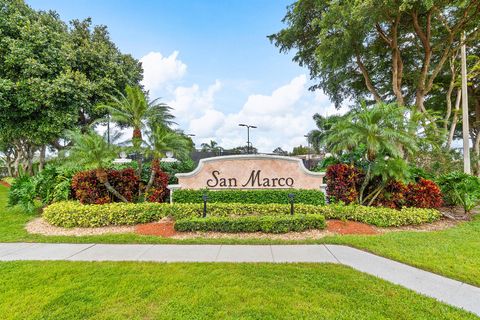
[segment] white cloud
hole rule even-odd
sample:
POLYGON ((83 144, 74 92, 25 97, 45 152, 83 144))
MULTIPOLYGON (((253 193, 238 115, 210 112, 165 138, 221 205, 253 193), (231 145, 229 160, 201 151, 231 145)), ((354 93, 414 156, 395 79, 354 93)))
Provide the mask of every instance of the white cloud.
POLYGON ((215 138, 211 137, 214 132, 223 124, 225 119, 225 115, 221 112, 214 109, 209 109, 200 117, 191 121, 189 127, 188 132, 195 132, 196 135, 200 137, 206 137, 214 139, 215 138))
POLYGON ((251 130, 251 140, 254 146, 258 148, 260 152, 270 152, 278 146, 290 151, 294 146, 306 144, 305 134, 316 127, 312 118, 315 113, 326 115, 344 112, 335 110, 333 105, 323 93, 313 93, 308 91, 307 76, 301 75, 296 77, 286 84, 274 90, 269 95, 254 94, 250 95, 241 109, 237 112, 226 114, 214 108, 214 93, 209 97, 208 109, 190 120, 189 132, 195 133, 197 142, 203 142, 215 139, 222 147, 229 148, 246 144, 246 129, 237 125, 240 123, 246 123, 259 127, 251 130))
MULTIPOLYGON (((290 150, 295 146, 306 144, 305 134, 316 127, 312 118, 314 114, 331 115, 337 113, 344 113, 346 109, 337 110, 322 91, 309 92, 307 75, 300 75, 294 78, 288 83, 277 88, 268 94, 250 94, 241 108, 236 112, 229 112, 215 105, 216 95, 223 87, 223 83, 219 79, 204 89, 196 83, 189 86, 179 86, 175 87, 171 84, 184 76, 188 66, 178 59, 178 52, 174 51, 170 56, 164 57, 160 52, 150 52, 141 59, 144 69, 144 76, 143 85, 156 96, 160 93, 166 93, 167 104, 172 107, 178 123, 185 131, 196 135, 194 139, 197 145, 210 140, 216 140, 223 148, 230 148, 246 144, 246 129, 237 125, 241 123, 247 123, 259 127, 251 130, 251 140, 254 146, 258 148, 260 152, 271 152, 279 146, 286 150, 290 150)), ((227 80, 226 86, 231 89, 227 80)))
POLYGON ((187 65, 180 60, 177 59, 179 52, 175 51, 169 56, 164 56, 159 52, 151 52, 147 54, 140 59, 144 70, 144 78, 142 82, 146 89, 156 93, 168 83, 174 80, 177 80, 181 78, 185 75, 187 69, 187 65))
POLYGON ((274 90, 272 94, 268 96, 264 95, 250 95, 242 110, 246 114, 270 115, 275 114, 280 114, 289 111, 294 103, 295 104, 305 93, 306 76, 302 75, 293 79, 289 84, 274 90))
POLYGON ((215 94, 221 89, 222 85, 220 81, 217 80, 205 90, 201 90, 199 86, 195 84, 189 87, 185 87, 181 86, 176 88, 173 92, 173 99, 166 103, 173 108, 173 114, 181 120, 179 121, 186 122, 200 116, 201 115, 209 110, 214 108, 213 104, 215 94))

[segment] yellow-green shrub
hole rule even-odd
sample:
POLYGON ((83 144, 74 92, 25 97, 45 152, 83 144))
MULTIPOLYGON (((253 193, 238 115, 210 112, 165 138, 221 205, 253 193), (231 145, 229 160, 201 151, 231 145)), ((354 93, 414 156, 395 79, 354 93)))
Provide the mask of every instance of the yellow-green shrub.
MULTIPOLYGON (((65 201, 52 204, 44 209, 43 217, 51 224, 64 227, 97 227, 111 225, 131 225, 156 221, 166 216, 178 219, 190 218, 202 216, 203 204, 179 204, 151 203, 112 203, 101 205, 85 205, 72 201, 65 201)), ((321 214, 327 219, 341 219, 357 221, 383 227, 420 224, 437 220, 442 216, 436 209, 404 208, 400 210, 378 207, 369 207, 354 205, 334 205, 320 206, 300 204, 295 204, 295 214, 321 214)), ((259 215, 272 216, 289 214, 291 206, 283 204, 253 204, 231 203, 210 203, 207 207, 207 216, 220 217, 259 215)))

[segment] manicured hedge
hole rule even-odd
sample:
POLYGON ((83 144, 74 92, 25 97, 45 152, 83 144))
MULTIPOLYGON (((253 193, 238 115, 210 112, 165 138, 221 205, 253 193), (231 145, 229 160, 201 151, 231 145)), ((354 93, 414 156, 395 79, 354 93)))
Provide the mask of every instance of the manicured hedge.
POLYGON ((201 218, 197 217, 193 218, 177 220, 175 224, 175 230, 180 231, 213 231, 233 233, 238 232, 255 232, 278 233, 284 233, 292 231, 298 232, 313 229, 325 229, 325 216, 317 214, 308 214, 306 215, 294 215, 272 216, 260 216, 226 217, 213 217, 201 218))
MULTIPOLYGON (((111 225, 130 225, 155 221, 168 216, 177 220, 202 216, 203 204, 179 204, 143 203, 112 203, 101 205, 85 205, 72 201, 66 201, 52 204, 44 209, 43 216, 51 224, 64 227, 97 227, 111 225)), ((326 219, 340 219, 358 221, 382 227, 410 225, 414 225, 438 220, 441 216, 440 212, 434 209, 404 208, 400 210, 378 207, 369 207, 354 205, 336 205, 318 206, 302 204, 295 204, 295 214, 301 215, 308 214, 319 214, 324 215, 326 219)), ((290 212, 290 206, 283 204, 251 204, 229 203, 209 203, 208 208, 208 216, 220 217, 247 216, 255 215, 264 216, 284 216, 290 212)))
POLYGON ((294 202, 298 203, 314 205, 325 205, 325 197, 323 192, 319 190, 295 189, 261 190, 227 190, 209 191, 201 190, 181 189, 173 192, 173 203, 203 203, 202 196, 206 193, 208 197, 208 202, 217 203, 238 203, 261 204, 269 204, 274 203, 281 204, 285 204, 289 203, 288 194, 295 194, 294 202))
POLYGON ((323 207, 322 212, 327 219, 336 219, 356 221, 365 223, 381 227, 392 227, 410 225, 415 225, 437 221, 441 218, 441 213, 436 209, 404 207, 401 210, 381 207, 372 207, 356 205, 329 205, 323 207))

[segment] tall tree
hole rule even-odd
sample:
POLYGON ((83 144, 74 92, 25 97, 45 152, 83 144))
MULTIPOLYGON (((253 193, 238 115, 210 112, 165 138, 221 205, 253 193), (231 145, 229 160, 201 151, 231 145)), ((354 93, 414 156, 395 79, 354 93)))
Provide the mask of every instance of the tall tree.
POLYGON ((299 0, 290 6, 283 21, 287 24, 286 28, 269 37, 282 52, 296 50, 294 60, 309 69, 311 78, 319 82, 312 89, 321 88, 338 106, 345 100, 373 99, 377 102, 382 101, 396 101, 399 105, 415 103, 418 111, 425 112, 425 99, 433 88, 438 75, 459 44, 459 36, 463 31, 467 31, 467 41, 471 41, 479 31, 477 27, 480 8, 480 0, 462 1, 388 0, 352 1, 299 0))
POLYGON ((85 88, 85 96, 79 109, 78 118, 78 125, 84 130, 96 120, 105 116, 105 110, 95 107, 99 104, 109 102, 112 95, 118 92, 126 95, 125 88, 128 86, 134 86, 139 84, 143 77, 143 71, 140 62, 135 59, 130 55, 121 53, 116 46, 111 40, 106 26, 100 25, 93 26, 91 18, 83 20, 73 20, 70 22, 69 37, 70 43, 73 53, 70 63, 71 69, 84 75, 86 83, 85 88))
MULTIPOLYGON (((121 127, 129 127, 133 128, 132 143, 136 152, 141 153, 140 149, 143 139, 142 134, 142 130, 146 127, 148 123, 153 123, 160 126, 168 126, 174 123, 173 121, 174 117, 170 112, 171 108, 157 99, 149 101, 146 93, 138 86, 127 86, 125 90, 125 95, 119 92, 118 96, 111 96, 110 103, 99 105, 98 109, 106 110, 112 121, 116 122, 121 127)), ((140 155, 137 160, 138 162, 138 172, 137 174, 140 178, 142 170, 142 159, 140 155)))
POLYGON ((65 147, 58 142, 67 128, 71 129, 81 125, 85 128, 103 114, 94 107, 117 90, 123 90, 126 84, 137 84, 143 76, 140 63, 128 55, 123 55, 108 38, 108 33, 105 26, 92 27, 89 19, 82 22, 73 21, 70 29, 54 11, 45 12, 33 10, 21 0, 0 0, 0 130, 9 142, 14 151, 14 173, 18 172, 18 167, 22 165, 26 172, 32 172, 34 155, 40 150, 40 160, 44 159, 47 144, 59 149, 65 147))

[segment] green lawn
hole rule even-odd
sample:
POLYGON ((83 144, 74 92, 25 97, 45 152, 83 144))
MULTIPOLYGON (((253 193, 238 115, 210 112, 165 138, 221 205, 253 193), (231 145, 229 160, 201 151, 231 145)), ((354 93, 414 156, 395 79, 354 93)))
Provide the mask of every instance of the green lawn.
MULTIPOLYGON (((360 248, 412 265, 479 286, 480 285, 480 214, 473 221, 461 224, 448 230, 433 232, 397 232, 374 236, 334 236, 315 241, 303 241, 303 243, 331 243, 344 244, 360 248)), ((131 234, 78 237, 47 237, 28 234, 24 229, 24 224, 35 216, 24 212, 18 208, 5 208, 8 190, 0 185, 0 242, 30 242, 34 241, 43 242, 121 243, 251 243, 285 243, 285 241, 253 240, 224 240, 220 239, 202 240, 195 239, 187 240, 177 240, 131 234)))
POLYGON ((3 319, 224 319, 446 319, 477 319, 474 315, 448 306, 410 291, 343 266, 323 264, 173 264, 107 262, 0 262, 0 314, 3 319))

